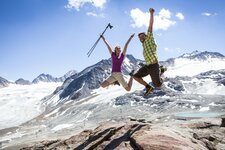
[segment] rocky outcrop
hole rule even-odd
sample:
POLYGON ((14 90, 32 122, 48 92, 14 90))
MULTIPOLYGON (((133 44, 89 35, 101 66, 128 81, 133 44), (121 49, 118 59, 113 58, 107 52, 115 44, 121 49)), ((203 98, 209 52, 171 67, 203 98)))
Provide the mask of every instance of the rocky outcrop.
POLYGON ((222 118, 221 123, 220 127, 221 125, 221 127, 225 127, 225 118, 222 118))
MULTIPOLYGON (((208 148, 206 149, 213 150, 224 150, 225 146, 225 128, 222 127, 218 124, 217 124, 210 122, 201 122, 203 121, 191 124, 188 124, 188 127, 192 129, 193 134, 193 138, 203 143, 204 146, 208 148)), ((223 122, 223 119, 222 120, 223 122)))
POLYGON ((147 150, 158 150, 158 149, 162 150, 175 149, 180 150, 184 149, 197 150, 205 150, 208 148, 196 140, 192 137, 188 135, 183 134, 176 130, 169 127, 154 125, 150 123, 134 121, 122 121, 124 122, 112 123, 114 122, 107 123, 98 127, 94 130, 86 130, 77 135, 70 137, 69 139, 63 140, 43 141, 32 146, 22 148, 21 150, 42 149, 63 149, 86 150, 90 150, 97 149, 99 150, 104 149, 108 150, 115 149, 124 149, 147 150))

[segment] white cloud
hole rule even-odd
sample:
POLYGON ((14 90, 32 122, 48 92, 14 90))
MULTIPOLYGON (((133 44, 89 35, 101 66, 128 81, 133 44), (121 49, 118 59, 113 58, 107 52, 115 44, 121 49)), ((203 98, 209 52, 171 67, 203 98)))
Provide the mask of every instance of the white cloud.
POLYGON ((211 13, 205 12, 201 14, 201 15, 209 17, 212 16, 217 16, 217 13, 211 13))
POLYGON ((164 48, 164 51, 168 52, 169 50, 170 52, 169 48, 164 48))
POLYGON ((130 12, 130 15, 132 18, 134 22, 134 24, 132 24, 132 27, 137 27, 139 28, 143 26, 148 26, 149 14, 149 13, 142 12, 140 9, 136 8, 134 10, 133 8, 130 12))
POLYGON ((105 15, 101 13, 99 14, 97 14, 93 12, 87 12, 86 15, 95 17, 104 18, 105 18, 105 15))
POLYGON ((162 36, 162 33, 157 33, 157 36, 162 36))
POLYGON ((173 52, 177 52, 180 53, 181 52, 181 48, 171 48, 165 47, 164 50, 166 52, 171 52, 169 53, 173 52))
POLYGON ((201 14, 204 16, 208 16, 208 17, 212 15, 213 14, 205 12, 201 14))
POLYGON ((90 12, 85 13, 89 16, 92 16, 97 17, 98 15, 96 13, 90 12))
MULTIPOLYGON (((159 14, 154 16, 154 28, 152 29, 159 30, 166 30, 172 26, 176 24, 176 21, 172 20, 171 17, 171 12, 168 10, 163 8, 163 9, 160 10, 159 14)), ((134 24, 133 22, 132 27, 136 27, 139 28, 143 26, 144 26, 148 27, 149 23, 149 12, 143 12, 139 9, 137 8, 130 10, 130 16, 132 17, 134 24)))
POLYGON ((184 20, 184 15, 182 13, 178 12, 176 15, 177 18, 181 20, 184 20))
POLYGON ((87 3, 89 3, 95 7, 98 8, 103 8, 107 1, 108 0, 68 0, 68 5, 67 3, 66 8, 72 9, 75 8, 78 12, 82 6, 87 3))
POLYGON ((159 16, 162 16, 164 18, 171 18, 171 12, 169 10, 162 8, 159 13, 159 16))

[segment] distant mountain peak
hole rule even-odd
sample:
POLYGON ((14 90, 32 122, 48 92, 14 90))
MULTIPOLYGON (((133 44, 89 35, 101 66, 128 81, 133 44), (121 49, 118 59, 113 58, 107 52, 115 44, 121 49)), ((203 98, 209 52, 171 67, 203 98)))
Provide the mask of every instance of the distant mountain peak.
POLYGON ((65 79, 78 73, 76 70, 71 70, 69 71, 64 75, 65 79))
POLYGON ((205 60, 211 58, 220 58, 218 59, 223 58, 225 58, 225 56, 217 52, 211 52, 205 51, 203 52, 201 51, 196 50, 190 53, 186 53, 182 55, 179 57, 177 58, 183 58, 192 59, 196 59, 205 60))
POLYGON ((196 50, 190 53, 185 53, 179 57, 183 58, 187 58, 191 56, 197 55, 198 54, 202 52, 200 51, 196 50))
POLYGON ((0 88, 3 87, 9 86, 8 85, 10 82, 7 80, 1 77, 0 78, 0 88))
POLYGON ((35 84, 37 83, 42 82, 62 82, 62 79, 53 77, 52 75, 41 73, 43 74, 41 74, 31 82, 35 84))
POLYGON ((24 80, 23 78, 20 78, 14 82, 17 84, 22 85, 30 85, 32 83, 28 80, 24 80))

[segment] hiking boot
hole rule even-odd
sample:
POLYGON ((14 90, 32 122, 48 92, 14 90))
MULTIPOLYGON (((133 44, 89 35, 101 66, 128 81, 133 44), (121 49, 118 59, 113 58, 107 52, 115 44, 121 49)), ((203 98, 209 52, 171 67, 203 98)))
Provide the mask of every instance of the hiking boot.
POLYGON ((134 70, 133 70, 128 74, 131 76, 135 75, 134 74, 134 70))
POLYGON ((120 86, 120 83, 117 81, 116 81, 112 84, 120 86))
POLYGON ((139 66, 144 67, 145 65, 145 64, 141 62, 140 61, 139 66))
POLYGON ((166 67, 161 65, 159 68, 160 70, 160 77, 166 70, 167 72, 167 68, 166 67))
POLYGON ((154 89, 151 85, 147 85, 146 88, 146 93, 145 91, 144 96, 146 96, 151 93, 154 89))

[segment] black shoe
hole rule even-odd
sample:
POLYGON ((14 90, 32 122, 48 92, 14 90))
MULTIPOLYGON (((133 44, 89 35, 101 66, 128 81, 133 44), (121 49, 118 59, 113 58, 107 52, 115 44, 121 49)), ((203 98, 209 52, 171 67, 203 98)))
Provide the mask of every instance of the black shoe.
POLYGON ((117 81, 116 81, 112 84, 120 86, 120 83, 117 81))
POLYGON ((146 96, 151 93, 154 89, 152 86, 148 85, 146 87, 146 93, 145 91, 144 96, 146 96))
POLYGON ((135 75, 134 74, 134 70, 133 70, 128 74, 131 76, 135 75))
POLYGON ((165 66, 161 66, 159 67, 160 71, 160 77, 166 70, 167 72, 167 68, 165 66))
POLYGON ((140 66, 143 67, 146 65, 143 63, 139 63, 140 66))

